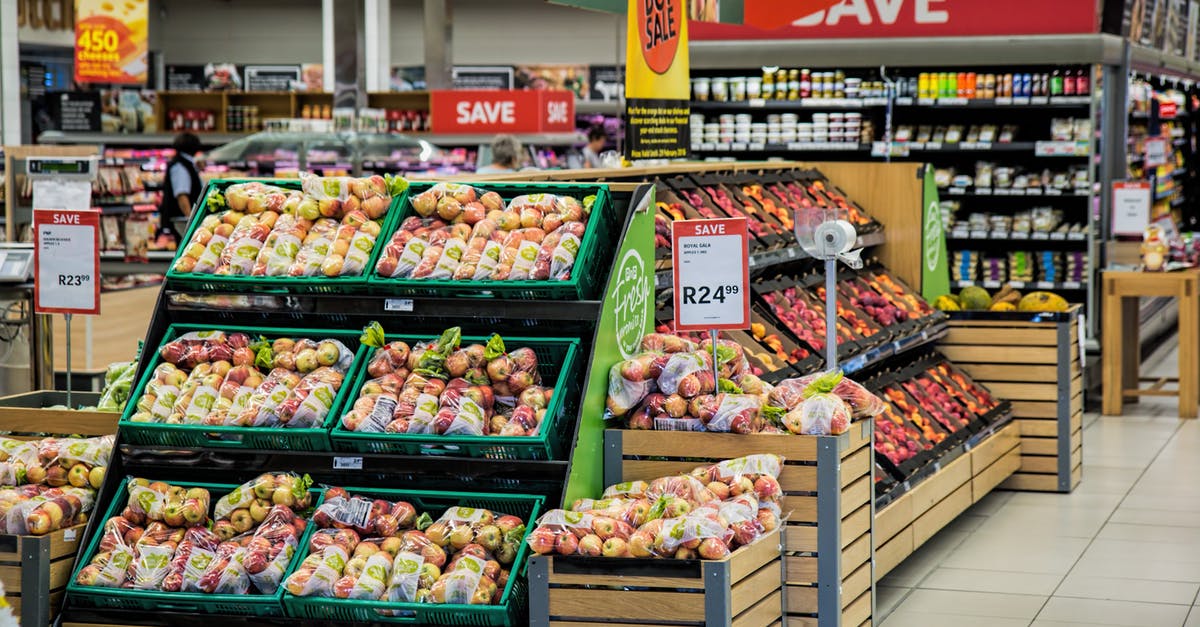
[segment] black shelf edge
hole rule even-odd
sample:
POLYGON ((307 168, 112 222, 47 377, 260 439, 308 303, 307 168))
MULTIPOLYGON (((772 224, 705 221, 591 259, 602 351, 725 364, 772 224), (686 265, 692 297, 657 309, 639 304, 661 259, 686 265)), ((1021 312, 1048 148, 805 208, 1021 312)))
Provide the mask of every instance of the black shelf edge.
POLYGON ((1070 233, 1019 232, 997 231, 965 230, 954 229, 946 232, 946 241, 961 241, 978 242, 991 241, 1014 242, 1030 242, 1039 244, 1056 243, 1085 244, 1087 240, 1087 234, 1082 232, 1070 233))
POLYGON ((977 188, 947 187, 938 189, 939 198, 962 197, 985 197, 989 198, 1022 197, 1042 199, 1047 198, 1086 198, 1091 196, 1091 191, 1081 191, 1076 189, 1064 190, 1049 188, 1034 188, 1022 189, 1000 188, 977 188))
POLYGON ((957 289, 975 286, 982 287, 986 289, 1000 289, 1006 284, 1010 285, 1015 289, 1027 289, 1061 291, 1087 290, 1087 281, 1081 281, 1048 282, 1042 281, 975 281, 951 280, 952 286, 957 289))
POLYGON ((888 359, 942 338, 948 332, 948 325, 944 322, 940 321, 931 326, 923 329, 916 333, 864 351, 847 359, 840 359, 839 364, 845 374, 850 375, 864 370, 880 363, 888 359))

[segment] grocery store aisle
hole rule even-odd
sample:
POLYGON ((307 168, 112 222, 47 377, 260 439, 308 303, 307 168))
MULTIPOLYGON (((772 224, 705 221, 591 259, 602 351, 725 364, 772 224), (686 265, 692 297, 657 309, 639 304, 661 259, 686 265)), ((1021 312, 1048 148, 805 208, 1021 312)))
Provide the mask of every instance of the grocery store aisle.
MULTIPOLYGON (((1124 417, 1104 417, 1092 414, 1085 416, 1083 482, 1071 495, 995 492, 974 506, 883 579, 878 588, 877 615, 883 617, 882 627, 1029 627, 1077 627, 1087 625, 1158 627, 1200 627, 1200 465, 1200 421, 1177 419, 1175 399, 1158 399, 1127 407, 1124 417)), ((1175 356, 1171 350, 1154 362, 1174 372, 1175 356)))

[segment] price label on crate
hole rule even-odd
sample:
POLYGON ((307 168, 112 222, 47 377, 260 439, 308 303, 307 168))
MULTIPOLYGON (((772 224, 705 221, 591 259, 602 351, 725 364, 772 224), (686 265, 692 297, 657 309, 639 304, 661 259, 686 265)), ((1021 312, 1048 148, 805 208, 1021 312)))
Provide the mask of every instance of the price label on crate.
POLYGON ((34 209, 34 226, 35 310, 39 313, 52 313, 98 315, 100 311, 99 244, 99 211, 34 209))
POLYGON ((672 249, 674 284, 674 323, 678 330, 698 331, 710 329, 738 330, 750 327, 749 307, 748 236, 745 218, 736 219, 676 221, 672 223, 672 249))

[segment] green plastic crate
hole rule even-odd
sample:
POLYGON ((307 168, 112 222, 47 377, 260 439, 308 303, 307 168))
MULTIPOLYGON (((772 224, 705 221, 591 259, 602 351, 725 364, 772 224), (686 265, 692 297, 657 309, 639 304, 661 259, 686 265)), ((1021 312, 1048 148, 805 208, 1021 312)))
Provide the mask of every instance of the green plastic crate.
POLYGON ((187 289, 202 291, 232 291, 279 294, 294 293, 340 293, 365 290, 367 283, 367 275, 375 266, 379 256, 388 241, 385 236, 389 222, 402 208, 408 206, 407 191, 393 198, 387 213, 381 220, 381 233, 361 275, 332 277, 319 276, 299 277, 236 276, 177 272, 174 267, 203 218, 209 213, 207 201, 212 194, 221 193, 229 186, 234 184, 256 181, 290 190, 298 190, 302 187, 299 179, 217 179, 209 182, 201 199, 193 213, 187 232, 166 275, 167 279, 187 289))
MULTIPOLYGON (((283 589, 282 584, 273 595, 251 594, 208 594, 196 592, 176 592, 85 586, 76 583, 78 572, 88 565, 97 552, 104 528, 99 524, 76 563, 66 589, 75 605, 85 607, 155 612, 159 611, 265 617, 280 617, 285 615, 282 603, 283 589)), ((211 492, 210 508, 214 506, 218 499, 234 489, 238 485, 183 482, 170 482, 175 486, 206 488, 211 492)), ((119 515, 128 502, 127 478, 121 481, 117 489, 117 497, 109 505, 103 520, 119 515)), ((314 527, 310 521, 286 572, 292 571, 301 558, 301 554, 314 527)), ((315 503, 323 493, 319 490, 311 489, 315 503)))
MULTIPOLYGON (((362 623, 397 623, 505 627, 516 625, 526 615, 528 600, 528 585, 524 574, 529 550, 526 542, 522 541, 499 605, 487 605, 410 603, 296 596, 283 589, 282 605, 289 617, 326 621, 340 621, 362 623), (386 616, 378 614, 377 610, 401 611, 403 616, 386 616)), ((544 498, 540 496, 513 494, 489 494, 347 487, 349 494, 394 501, 401 500, 411 503, 419 513, 428 512, 435 519, 450 507, 460 506, 490 509, 495 512, 519 516, 526 521, 526 536, 531 531, 544 506, 544 498)), ((304 542, 293 561, 287 575, 291 575, 308 555, 308 543, 304 542)), ((311 525, 307 537, 315 531, 315 525, 311 525)))
POLYGON ((322 426, 309 428, 219 426, 133 422, 129 419, 136 411, 136 403, 143 395, 156 367, 163 362, 155 350, 155 356, 148 369, 142 373, 118 424, 121 440, 125 443, 159 447, 326 451, 330 451, 329 430, 333 423, 341 418, 341 409, 352 389, 355 373, 370 347, 359 345, 360 333, 347 331, 328 331, 305 329, 279 329, 255 327, 173 325, 168 328, 159 347, 189 331, 220 330, 227 333, 242 332, 254 337, 261 335, 271 340, 281 337, 341 340, 350 350, 355 350, 355 360, 347 373, 322 426))
MULTIPOLYGON (((620 226, 607 184, 531 183, 482 183, 471 185, 483 191, 496 191, 507 202, 521 195, 544 193, 573 196, 581 200, 590 194, 596 197, 570 278, 566 280, 512 281, 393 278, 380 277, 371 267, 368 280, 373 293, 392 295, 423 295, 427 296, 575 300, 596 299, 603 286, 607 266, 599 261, 603 251, 615 249, 616 233, 620 226)), ((385 247, 405 219, 416 214, 408 199, 432 187, 434 182, 411 183, 400 211, 389 211, 381 238, 385 247)))
MULTIPOLYGON (((497 459, 546 460, 555 459, 563 455, 561 432, 571 428, 568 422, 573 416, 572 408, 577 408, 581 397, 582 365, 579 355, 579 339, 503 337, 508 349, 527 347, 535 351, 544 385, 553 382, 553 395, 537 435, 518 437, 353 432, 344 428, 339 413, 330 436, 334 451, 404 455, 445 455, 497 459)), ((352 391, 345 401, 343 414, 353 405, 363 384, 372 378, 366 371, 373 351, 361 358, 353 380, 352 391)), ((434 338, 421 336, 387 335, 387 341, 402 340, 412 345, 434 338)), ((461 342, 487 344, 488 337, 463 337, 461 342)))

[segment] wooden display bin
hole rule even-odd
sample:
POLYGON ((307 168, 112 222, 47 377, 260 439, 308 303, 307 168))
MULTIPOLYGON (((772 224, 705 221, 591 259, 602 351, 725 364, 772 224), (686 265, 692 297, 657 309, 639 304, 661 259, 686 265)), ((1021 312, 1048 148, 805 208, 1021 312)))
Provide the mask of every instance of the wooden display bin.
POLYGON ((872 609, 871 585, 872 575, 871 516, 873 453, 870 446, 873 424, 869 420, 853 423, 848 433, 837 436, 793 436, 654 431, 609 430, 605 432, 605 485, 692 471, 695 467, 751 454, 774 453, 783 456, 786 463, 779 479, 785 495, 780 507, 788 516, 784 529, 784 624, 793 627, 859 626, 871 623, 872 609))
MULTIPOLYGON (((41 390, 0 397, 0 430, 18 434, 43 433, 60 435, 65 434, 76 434, 86 436, 95 436, 115 434, 120 416, 119 412, 84 411, 45 408, 56 405, 66 405, 66 391, 41 390)), ((102 394, 91 392, 73 392, 72 403, 78 405, 95 405, 102 394)), ((30 439, 19 435, 14 435, 19 439, 30 439)))
POLYGON ((781 624, 781 532, 776 530, 749 545, 739 548, 721 560, 612 559, 606 558, 534 556, 529 567, 531 626, 586 627, 600 625, 619 627, 653 624, 705 627, 769 627, 781 624))
POLYGON ((952 312, 948 332, 938 349, 980 384, 985 385, 996 397, 1011 401, 1022 440, 1021 469, 1001 487, 1008 489, 1070 493, 1082 479, 1082 451, 1083 379, 1079 341, 1081 320, 1079 305, 1063 313, 952 312))
POLYGON ((78 549, 87 524, 81 524, 40 536, 0 534, 0 579, 3 583, 6 599, 22 626, 48 626, 61 606, 66 586, 73 570, 78 549))
POLYGON ((880 579, 969 507, 980 500, 1016 471, 1020 463, 1022 442, 1019 436, 1019 425, 1008 421, 996 428, 977 434, 945 455, 946 461, 930 468, 933 472, 909 482, 919 481, 910 490, 878 510, 874 516, 875 580, 880 579))

